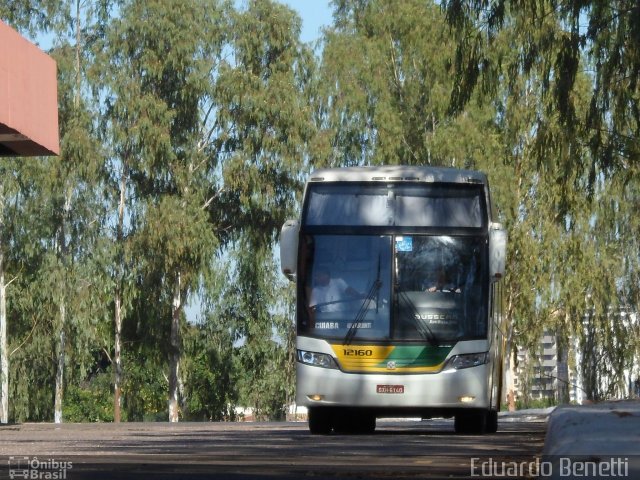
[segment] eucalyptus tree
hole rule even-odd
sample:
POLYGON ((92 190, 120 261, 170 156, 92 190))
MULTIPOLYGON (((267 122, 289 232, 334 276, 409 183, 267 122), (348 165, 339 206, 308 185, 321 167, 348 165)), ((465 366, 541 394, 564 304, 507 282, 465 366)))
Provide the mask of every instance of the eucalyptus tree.
MULTIPOLYGON (((0 423, 7 423, 9 416, 9 351, 7 305, 7 287, 14 281, 15 277, 7 282, 6 278, 7 259, 5 253, 7 246, 10 241, 9 227, 13 222, 4 216, 7 211, 12 199, 19 198, 15 188, 10 187, 11 183, 6 183, 12 178, 11 169, 17 167, 15 163, 4 161, 2 169, 9 173, 3 174, 3 183, 0 187, 0 227, 2 227, 0 246, 0 423)), ((58 18, 60 12, 58 2, 47 3, 47 13, 33 8, 30 2, 0 2, 0 19, 20 31, 35 35, 41 31, 51 29, 50 19, 58 18)), ((11 218, 16 218, 14 213, 11 218)))
POLYGON ((118 389, 122 368, 119 364, 120 340, 123 321, 127 319, 127 305, 139 312, 138 321, 151 331, 157 325, 169 333, 167 351, 169 420, 178 421, 179 366, 182 354, 181 333, 184 306, 198 283, 202 270, 208 266, 216 245, 216 236, 207 209, 210 205, 211 184, 215 182, 215 161, 208 155, 205 107, 210 105, 210 80, 221 52, 223 36, 222 21, 223 5, 213 0, 204 0, 196 2, 126 1, 120 6, 118 18, 112 20, 108 30, 105 52, 108 126, 113 150, 112 166, 117 195, 115 287, 114 291, 116 354, 116 413, 119 407, 118 389), (136 292, 136 308, 132 296, 125 293, 135 291, 137 277, 146 290, 136 292), (152 313, 160 313, 160 317, 154 318, 152 313))
POLYGON ((462 115, 449 115, 448 108, 452 87, 450 67, 455 50, 448 26, 436 2, 409 1, 398 3, 378 0, 364 1, 343 0, 335 2, 334 27, 325 31, 323 52, 316 90, 317 102, 314 117, 320 131, 316 162, 328 165, 379 164, 423 164, 472 168, 487 165, 502 151, 493 108, 471 105, 462 115))
POLYGON ((59 75, 59 112, 61 136, 61 156, 52 165, 50 172, 58 180, 53 183, 50 197, 54 203, 60 202, 61 212, 55 214, 56 242, 58 264, 62 271, 63 291, 57 294, 60 319, 54 414, 56 422, 61 422, 65 363, 71 363, 64 358, 66 349, 74 352, 72 359, 82 370, 77 376, 82 379, 91 366, 92 354, 105 340, 100 336, 105 333, 103 323, 106 318, 106 303, 102 288, 105 278, 98 260, 102 254, 100 238, 105 220, 105 209, 102 201, 104 184, 103 151, 99 141, 95 116, 97 111, 95 98, 91 94, 93 87, 88 73, 95 59, 92 53, 92 46, 104 25, 109 7, 108 1, 84 4, 77 0, 62 6, 70 12, 69 23, 59 25, 52 55, 57 60, 59 75), (67 337, 70 333, 72 342, 67 347, 67 337))
POLYGON ((8 326, 7 297, 7 290, 16 278, 14 262, 13 267, 9 256, 11 251, 10 246, 15 243, 15 232, 18 227, 20 207, 16 199, 20 197, 19 192, 19 183, 15 175, 15 166, 11 160, 4 159, 0 164, 1 173, 0 190, 0 423, 9 423, 9 380, 10 376, 8 326))
POLYGON ((33 38, 43 32, 49 32, 56 29, 55 25, 65 13, 64 3, 59 0, 44 0, 36 2, 29 0, 5 0, 0 3, 0 18, 4 22, 33 38))
MULTIPOLYGON (((554 283, 558 284, 556 301, 562 314, 556 318, 556 329, 571 334, 581 386, 588 399, 619 398, 628 395, 628 386, 639 374, 638 328, 637 303, 638 253, 636 231, 638 225, 634 213, 637 200, 637 182, 625 180, 622 184, 619 177, 607 181, 602 173, 598 173, 599 179, 594 186, 584 190, 582 202, 576 204, 569 218, 564 242, 556 250, 558 258, 554 283)), ((585 177, 584 184, 589 184, 585 177)))
MULTIPOLYGON (((561 265, 558 253, 567 240, 567 225, 569 213, 579 199, 583 180, 579 168, 567 170, 570 165, 580 165, 587 152, 579 143, 580 137, 572 136, 555 115, 548 113, 540 92, 546 80, 542 69, 532 68, 529 77, 505 77, 493 96, 483 99, 496 106, 496 118, 503 148, 499 163, 489 170, 495 172, 491 179, 498 179, 497 200, 503 212, 503 221, 509 232, 509 252, 505 294, 509 364, 507 370, 507 390, 512 401, 514 387, 510 373, 515 364, 517 346, 534 352, 545 329, 552 329, 562 338, 566 338, 567 332, 556 329, 558 316, 563 313, 557 299, 561 298, 562 277, 557 274, 561 265), (545 151, 552 145, 558 148, 556 157, 540 159, 541 152, 545 151)), ((491 60, 502 59, 506 64, 521 54, 511 47, 520 34, 518 25, 504 28, 496 39, 491 54, 491 60)), ((549 18, 544 28, 548 33, 560 28, 553 18, 549 18)))
MULTIPOLYGON (((205 306, 204 319, 189 326, 184 336, 184 351, 185 355, 184 368, 185 399, 184 400, 186 415, 189 420, 213 421, 232 420, 236 419, 234 407, 238 400, 238 377, 242 372, 237 369, 234 341, 234 330, 230 324, 223 321, 219 310, 226 308, 217 302, 205 306)), ((226 271, 214 273, 224 275, 226 271)), ((224 320, 230 320, 227 316, 224 320)))
MULTIPOLYGON (((22 395, 32 394, 32 399, 46 398, 51 389, 44 385, 55 384, 53 415, 56 422, 62 421, 62 400, 66 372, 77 378, 82 378, 92 362, 91 354, 99 328, 95 321, 101 317, 95 300, 96 284, 100 283, 91 259, 101 224, 100 193, 100 155, 91 115, 92 106, 87 96, 87 42, 83 37, 90 29, 81 22, 95 20, 104 1, 81 12, 80 2, 42 2, 35 6, 25 2, 11 2, 10 7, 0 4, 0 11, 5 12, 9 21, 33 35, 48 32, 54 40, 51 53, 58 65, 59 121, 61 141, 60 158, 25 160, 16 165, 16 174, 20 188, 13 198, 22 202, 21 209, 24 213, 14 245, 15 259, 21 266, 21 273, 16 278, 20 287, 15 317, 34 320, 16 326, 17 345, 11 352, 17 363, 24 362, 28 365, 38 365, 38 357, 50 355, 47 365, 55 365, 55 375, 47 378, 50 367, 16 377, 13 388, 16 418, 46 418, 51 409, 40 406, 24 408, 22 395), (46 391, 33 392, 33 386, 46 391), (35 351, 30 347, 34 345, 40 345, 35 351)), ((15 364, 15 371, 24 370, 25 365, 15 364)))
MULTIPOLYGON (((637 115, 632 108, 638 96, 637 84, 629 74, 637 63, 637 50, 629 40, 637 23, 637 5, 615 1, 607 7, 594 2, 526 2, 515 7, 509 2, 502 2, 502 10, 466 10, 467 17, 450 1, 448 13, 454 23, 463 18, 485 19, 459 39, 457 60, 469 61, 466 71, 458 61, 457 102, 470 92, 476 79, 490 95, 497 88, 504 88, 511 103, 518 97, 518 86, 526 86, 527 98, 535 98, 536 107, 529 116, 516 116, 521 132, 528 132, 531 139, 528 156, 532 161, 523 173, 540 180, 539 187, 535 189, 540 212, 546 212, 546 228, 539 230, 544 237, 536 235, 536 242, 547 246, 531 266, 544 274, 541 286, 549 285, 530 299, 545 307, 546 313, 538 311, 538 324, 555 331, 565 351, 569 346, 569 335, 577 339, 583 360, 578 367, 588 384, 587 393, 590 398, 601 398, 619 389, 624 370, 634 363, 632 351, 637 348, 633 341, 629 342, 631 327, 623 322, 620 315, 633 300, 638 254, 633 238, 637 236, 637 223, 630 218, 627 210, 634 200, 634 187, 637 183, 637 141, 630 140, 638 128, 637 115), (473 78, 474 55, 482 57, 477 79, 473 78), (498 50, 506 34, 512 50, 498 50), (602 384, 607 378, 612 380, 610 388, 602 384), (470 45, 480 47, 472 52, 470 45), (626 58, 618 57, 622 50, 626 58)), ((534 332, 536 322, 529 320, 520 325, 525 331, 534 332)))
POLYGON ((314 136, 308 87, 313 74, 314 60, 310 47, 300 42, 300 18, 286 6, 270 0, 255 0, 231 13, 229 31, 228 60, 221 65, 215 82, 220 170, 222 174, 220 199, 225 210, 221 223, 231 226, 225 251, 233 261, 229 285, 222 292, 222 317, 232 321, 237 335, 243 342, 239 350, 241 392, 245 402, 266 416, 281 415, 292 378, 282 378, 282 372, 292 372, 287 366, 290 359, 281 340, 288 337, 293 324, 280 305, 286 289, 276 274, 273 247, 278 231, 294 205, 301 189, 308 143, 314 136))
POLYGON ((452 105, 455 110, 465 104, 474 88, 479 85, 487 92, 494 92, 498 83, 506 76, 529 76, 533 69, 542 70, 544 102, 547 111, 554 111, 567 129, 571 130, 576 126, 582 127, 588 134, 585 145, 591 150, 590 179, 592 185, 596 178, 596 164, 607 174, 638 163, 639 151, 640 115, 637 107, 640 91, 638 76, 640 69, 640 7, 635 0, 617 0, 609 2, 569 0, 512 2, 504 0, 496 2, 485 0, 449 0, 443 3, 449 22, 458 34, 455 62, 457 79, 452 105), (501 30, 516 26, 517 34, 511 47, 520 53, 508 61, 491 57, 490 53, 501 30), (583 56, 587 57, 593 85, 589 96, 589 108, 581 112, 575 111, 574 100, 579 93, 579 78, 583 65, 583 56), (546 27, 550 18, 563 28, 550 30, 546 27))

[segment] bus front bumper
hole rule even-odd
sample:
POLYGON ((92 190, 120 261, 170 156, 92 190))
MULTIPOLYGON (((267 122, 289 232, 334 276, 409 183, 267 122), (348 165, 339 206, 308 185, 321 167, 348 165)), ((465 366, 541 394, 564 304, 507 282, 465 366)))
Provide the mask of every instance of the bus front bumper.
POLYGON ((399 413, 405 410, 409 413, 427 416, 431 414, 447 416, 460 409, 485 409, 490 407, 488 383, 489 366, 485 364, 469 368, 445 370, 438 373, 418 374, 368 374, 348 373, 335 369, 330 369, 307 365, 297 362, 297 380, 296 401, 298 405, 310 407, 351 407, 376 409, 380 412, 399 413))

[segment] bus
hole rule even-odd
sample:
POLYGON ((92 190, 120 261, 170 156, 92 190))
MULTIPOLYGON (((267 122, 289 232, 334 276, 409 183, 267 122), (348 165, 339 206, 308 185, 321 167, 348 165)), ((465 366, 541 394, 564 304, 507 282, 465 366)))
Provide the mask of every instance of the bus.
POLYGON ((324 169, 313 171, 305 185, 300 220, 286 221, 280 235, 281 270, 296 286, 296 403, 308 408, 308 424, 311 434, 374 432, 377 418, 453 418, 456 433, 480 434, 497 431, 502 386, 504 347, 501 280, 504 276, 507 237, 494 212, 486 174, 477 171, 417 166, 381 166, 324 169))

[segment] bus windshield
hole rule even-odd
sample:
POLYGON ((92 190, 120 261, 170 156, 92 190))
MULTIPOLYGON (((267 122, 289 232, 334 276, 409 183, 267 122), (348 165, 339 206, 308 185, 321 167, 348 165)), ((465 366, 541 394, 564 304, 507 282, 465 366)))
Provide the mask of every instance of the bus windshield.
POLYGON ((485 280, 486 237, 481 236, 419 235, 302 235, 298 328, 300 334, 324 338, 344 338, 356 323, 354 338, 360 340, 395 340, 445 342, 486 337, 487 328, 485 280))

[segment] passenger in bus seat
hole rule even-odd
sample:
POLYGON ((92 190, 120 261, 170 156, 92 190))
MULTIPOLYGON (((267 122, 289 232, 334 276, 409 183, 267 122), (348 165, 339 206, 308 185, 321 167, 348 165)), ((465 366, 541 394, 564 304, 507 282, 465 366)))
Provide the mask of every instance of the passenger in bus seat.
POLYGON ((443 267, 439 269, 437 278, 436 282, 425 289, 426 292, 434 292, 457 293, 461 293, 461 287, 451 280, 452 275, 443 267))

